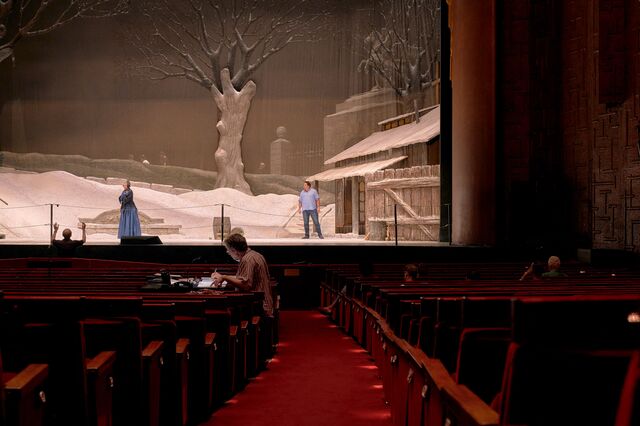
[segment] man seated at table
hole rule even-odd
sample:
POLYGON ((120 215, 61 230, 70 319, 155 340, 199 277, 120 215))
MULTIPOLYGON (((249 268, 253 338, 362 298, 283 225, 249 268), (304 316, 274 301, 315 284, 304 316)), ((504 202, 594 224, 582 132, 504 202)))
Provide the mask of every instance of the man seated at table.
POLYGON ((246 240, 241 234, 230 234, 224 241, 227 252, 233 259, 239 262, 238 269, 235 275, 225 275, 215 272, 211 275, 215 283, 221 283, 226 280, 227 285, 246 291, 260 291, 264 293, 264 298, 263 305, 265 313, 268 317, 273 317, 273 302, 271 293, 269 269, 265 258, 260 254, 248 247, 246 240))

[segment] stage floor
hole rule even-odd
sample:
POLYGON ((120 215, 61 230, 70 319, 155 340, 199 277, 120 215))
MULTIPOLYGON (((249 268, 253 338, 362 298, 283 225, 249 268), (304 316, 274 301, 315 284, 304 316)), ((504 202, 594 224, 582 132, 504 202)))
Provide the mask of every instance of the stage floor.
MULTIPOLYGON (((278 238, 271 239, 265 238, 255 239, 247 238, 248 244, 256 246, 291 246, 295 247, 318 246, 368 246, 373 247, 377 246, 384 247, 396 246, 396 241, 373 241, 362 239, 325 237, 325 239, 319 239, 316 237, 308 239, 278 238)), ((223 243, 219 240, 205 239, 171 239, 160 237, 162 245, 171 246, 219 246, 223 243)), ((428 247, 449 247, 449 243, 422 241, 398 241, 397 246, 428 247)), ((39 246, 49 246, 49 241, 19 240, 0 240, 0 245, 39 246)), ((120 241, 87 241, 84 246, 121 246, 120 241)))
MULTIPOLYGON (((382 263, 403 263, 437 261, 457 261, 475 259, 481 261, 496 259, 496 249, 491 247, 454 246, 447 243, 427 242, 399 241, 397 247, 394 241, 370 241, 362 239, 328 238, 321 240, 317 238, 308 239, 254 239, 248 238, 249 246, 264 255, 269 263, 286 264, 328 264, 359 263, 364 261, 382 263)), ((162 244, 121 244, 116 241, 90 241, 76 250, 76 257, 88 259, 103 259, 166 263, 234 263, 219 240, 164 240, 161 235, 162 244)), ((0 259, 41 257, 48 258, 56 257, 57 251, 45 241, 14 241, 0 240, 0 259)), ((515 253, 510 250, 501 254, 511 258, 515 253)))

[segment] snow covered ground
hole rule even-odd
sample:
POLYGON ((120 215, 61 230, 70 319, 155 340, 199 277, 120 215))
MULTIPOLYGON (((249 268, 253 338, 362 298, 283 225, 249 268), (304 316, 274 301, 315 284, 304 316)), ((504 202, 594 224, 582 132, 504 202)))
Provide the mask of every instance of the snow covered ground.
MULTIPOLYGON (((175 195, 144 188, 133 187, 134 199, 139 211, 153 218, 162 218, 167 225, 181 225, 180 234, 161 235, 162 241, 189 242, 205 242, 213 239, 212 218, 221 215, 221 204, 224 204, 224 215, 230 217, 232 227, 242 227, 248 240, 265 239, 300 238, 300 215, 294 215, 297 208, 297 196, 268 194, 256 196, 249 196, 232 189, 220 189, 175 195)), ((5 234, 5 242, 49 242, 50 204, 55 204, 53 211, 53 222, 58 222, 61 229, 71 228, 74 239, 80 238, 80 231, 77 227, 79 218, 93 218, 104 212, 119 208, 118 197, 122 190, 122 185, 109 185, 84 179, 65 172, 55 171, 38 174, 22 173, 0 173, 0 197, 9 205, 0 204, 0 233, 5 234)), ((333 205, 323 207, 324 218, 321 224, 326 235, 331 236, 333 228, 333 205)), ((89 234, 87 242, 118 242, 116 235, 102 234, 89 234)))

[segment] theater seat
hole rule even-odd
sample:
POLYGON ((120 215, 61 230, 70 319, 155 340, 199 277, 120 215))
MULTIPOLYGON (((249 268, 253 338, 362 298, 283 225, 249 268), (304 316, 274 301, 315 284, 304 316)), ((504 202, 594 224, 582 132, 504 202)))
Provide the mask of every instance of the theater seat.
POLYGON ((635 351, 632 357, 624 383, 617 413, 615 426, 630 426, 640 424, 640 351, 635 351))
POLYGON ((500 390, 507 352, 510 344, 511 328, 464 328, 460 340, 456 372, 457 383, 464 384, 484 401, 489 404, 500 390))
POLYGON ((509 347, 501 395, 501 424, 508 425, 549 426, 562 425, 609 425, 614 423, 623 382, 630 362, 631 351, 580 350, 523 345, 512 343, 509 347))

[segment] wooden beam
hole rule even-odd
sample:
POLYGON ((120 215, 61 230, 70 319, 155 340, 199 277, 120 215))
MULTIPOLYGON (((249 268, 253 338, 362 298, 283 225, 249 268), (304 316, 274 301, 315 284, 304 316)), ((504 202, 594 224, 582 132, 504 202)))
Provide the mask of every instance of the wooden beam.
POLYGON ((375 182, 367 182, 367 189, 380 189, 391 188, 400 189, 422 187, 436 187, 440 186, 440 177, 420 177, 416 178, 387 179, 375 182))
MULTIPOLYGON (((391 189, 387 188, 384 188, 384 192, 388 195, 414 219, 419 219, 420 217, 399 195, 391 189)), ((427 236, 431 240, 435 239, 427 227, 423 225, 417 225, 427 236)))
MULTIPOLYGON (((401 217, 398 218, 398 225, 440 225, 440 218, 436 216, 431 216, 429 217, 419 217, 415 218, 401 217)), ((366 218, 368 221, 383 222, 390 224, 394 224, 394 218, 388 217, 377 218, 375 217, 366 218)))

